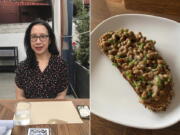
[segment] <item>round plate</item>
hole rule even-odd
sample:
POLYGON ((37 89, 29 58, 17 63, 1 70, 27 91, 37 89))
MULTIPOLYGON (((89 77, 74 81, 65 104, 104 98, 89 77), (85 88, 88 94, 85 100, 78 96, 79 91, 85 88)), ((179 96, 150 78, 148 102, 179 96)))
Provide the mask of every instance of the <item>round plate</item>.
POLYGON ((180 24, 172 20, 164 18, 154 16, 139 14, 124 14, 112 17, 104 21, 100 24, 92 31, 91 36, 91 101, 91 112, 105 119, 121 124, 128 126, 139 128, 148 129, 154 129, 163 128, 172 125, 180 120, 180 60, 180 24), (97 41, 102 34, 109 31, 120 29, 121 28, 127 28, 135 32, 135 33, 140 32, 149 39, 156 40, 156 48, 168 64, 171 70, 173 75, 175 96, 172 101, 168 108, 166 112, 160 112, 156 113, 146 109, 143 105, 139 103, 139 98, 136 94, 133 89, 128 82, 124 79, 119 71, 112 63, 100 50, 97 45, 97 41))

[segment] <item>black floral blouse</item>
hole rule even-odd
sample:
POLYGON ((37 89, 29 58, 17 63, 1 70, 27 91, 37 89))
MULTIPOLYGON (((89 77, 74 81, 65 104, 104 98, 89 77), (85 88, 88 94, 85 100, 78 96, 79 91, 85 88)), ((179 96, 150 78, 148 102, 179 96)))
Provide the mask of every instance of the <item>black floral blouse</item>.
POLYGON ((54 98, 56 97, 58 93, 63 91, 67 88, 68 84, 68 79, 67 68, 65 63, 61 58, 61 57, 56 55, 52 55, 49 61, 49 63, 45 70, 42 73, 40 70, 38 65, 33 69, 28 67, 28 65, 26 61, 21 62, 18 67, 17 66, 16 73, 15 82, 18 87, 24 90, 25 97, 28 98, 54 98))

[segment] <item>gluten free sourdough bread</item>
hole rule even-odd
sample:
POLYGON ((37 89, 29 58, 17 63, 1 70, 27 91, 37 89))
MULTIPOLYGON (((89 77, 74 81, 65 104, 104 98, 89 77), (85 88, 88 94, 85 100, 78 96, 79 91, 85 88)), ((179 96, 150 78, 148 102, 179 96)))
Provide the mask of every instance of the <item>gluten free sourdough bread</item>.
POLYGON ((103 53, 112 61, 112 65, 116 66, 122 74, 124 78, 128 81, 138 95, 142 104, 149 109, 156 112, 165 111, 171 100, 173 96, 173 86, 172 75, 168 66, 164 59, 163 59, 155 48, 155 41, 147 39, 141 32, 136 34, 128 29, 120 29, 122 30, 113 31, 105 33, 101 36, 98 42, 98 45, 103 53))

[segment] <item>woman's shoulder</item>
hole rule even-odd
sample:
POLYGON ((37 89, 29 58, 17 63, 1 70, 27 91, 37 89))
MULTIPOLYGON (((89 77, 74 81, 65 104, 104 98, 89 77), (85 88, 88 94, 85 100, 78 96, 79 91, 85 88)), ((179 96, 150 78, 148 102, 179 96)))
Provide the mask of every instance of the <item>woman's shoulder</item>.
POLYGON ((53 58, 55 63, 64 64, 65 62, 61 56, 59 55, 54 55, 53 58))
POLYGON ((26 60, 22 61, 18 63, 16 71, 23 71, 28 69, 28 64, 26 60))
POLYGON ((24 61, 19 62, 18 66, 21 67, 27 67, 28 65, 28 64, 27 60, 22 60, 24 61))
POLYGON ((67 68, 67 64, 65 60, 62 59, 64 58, 60 57, 62 56, 56 55, 54 57, 53 55, 53 60, 52 64, 54 68, 54 69, 59 70, 63 70, 67 68))

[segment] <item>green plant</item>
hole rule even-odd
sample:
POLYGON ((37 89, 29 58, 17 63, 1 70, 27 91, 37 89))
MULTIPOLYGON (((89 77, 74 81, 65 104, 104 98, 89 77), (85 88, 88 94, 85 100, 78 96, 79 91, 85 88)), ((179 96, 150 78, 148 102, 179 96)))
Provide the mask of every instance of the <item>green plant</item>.
POLYGON ((75 56, 77 61, 81 63, 81 65, 82 65, 88 68, 89 66, 89 13, 87 8, 83 8, 82 2, 79 0, 75 2, 79 5, 75 8, 77 8, 77 12, 76 19, 75 23, 77 27, 76 28, 79 34, 78 39, 79 37, 79 41, 75 41, 79 44, 79 46, 75 51, 75 56))

